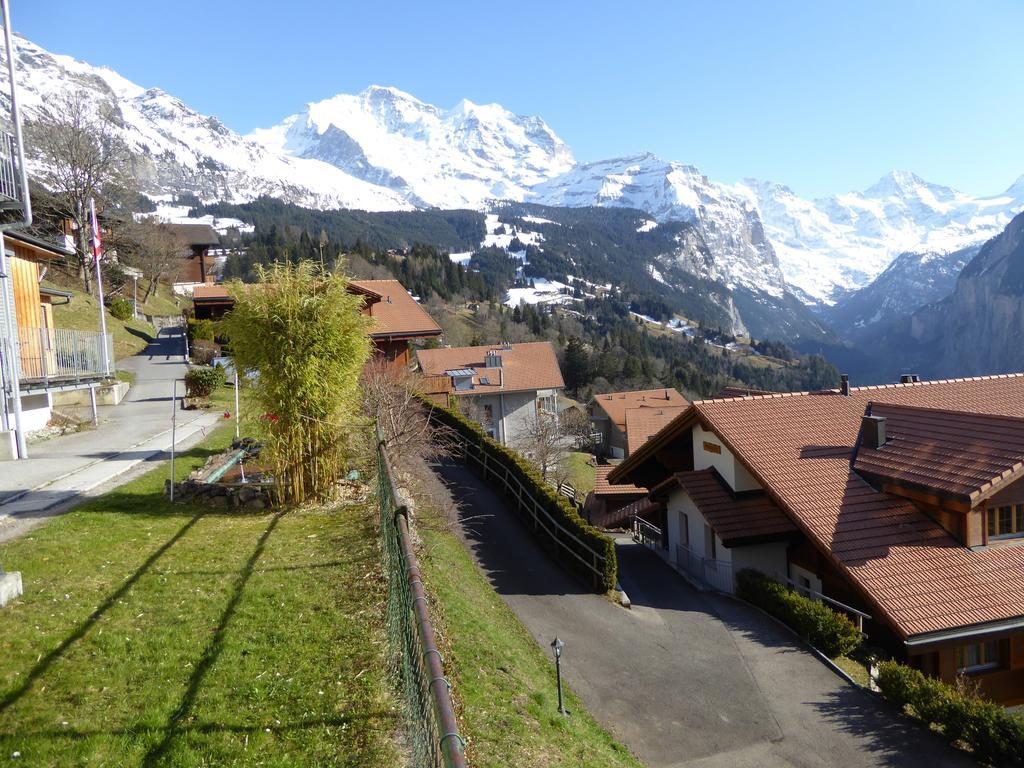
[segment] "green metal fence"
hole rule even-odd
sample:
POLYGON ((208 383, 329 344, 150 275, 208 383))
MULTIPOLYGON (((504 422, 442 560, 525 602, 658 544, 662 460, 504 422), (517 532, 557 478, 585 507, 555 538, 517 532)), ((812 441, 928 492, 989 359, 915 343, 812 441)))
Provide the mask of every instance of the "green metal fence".
POLYGON ((403 693, 404 716, 411 764, 415 768, 465 768, 464 742, 458 731, 450 696, 450 685, 443 671, 443 659, 437 647, 429 617, 428 604, 409 531, 407 507, 395 485, 390 460, 378 432, 378 488, 384 569, 388 579, 387 625, 392 671, 398 680, 403 693))

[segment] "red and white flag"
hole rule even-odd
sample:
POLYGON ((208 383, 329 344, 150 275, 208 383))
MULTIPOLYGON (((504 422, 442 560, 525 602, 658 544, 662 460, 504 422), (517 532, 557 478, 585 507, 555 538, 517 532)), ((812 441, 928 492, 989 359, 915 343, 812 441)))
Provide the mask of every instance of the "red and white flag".
POLYGON ((94 201, 90 197, 90 224, 92 232, 92 237, 91 241, 94 261, 94 266, 98 269, 101 256, 101 237, 96 215, 94 201))

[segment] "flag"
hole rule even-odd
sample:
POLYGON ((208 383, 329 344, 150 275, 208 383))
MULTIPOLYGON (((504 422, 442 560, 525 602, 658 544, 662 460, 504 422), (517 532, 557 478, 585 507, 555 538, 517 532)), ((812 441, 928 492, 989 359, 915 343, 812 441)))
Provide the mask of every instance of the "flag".
POLYGON ((92 231, 92 238, 91 242, 93 251, 94 266, 98 271, 101 254, 101 237, 96 215, 94 201, 90 198, 90 224, 92 231))

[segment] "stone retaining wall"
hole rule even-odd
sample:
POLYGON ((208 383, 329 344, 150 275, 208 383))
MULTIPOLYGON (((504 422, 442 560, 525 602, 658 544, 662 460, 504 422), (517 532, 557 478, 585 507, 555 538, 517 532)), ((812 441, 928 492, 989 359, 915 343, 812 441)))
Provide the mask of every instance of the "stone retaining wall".
MULTIPOLYGON (((206 483, 193 478, 174 484, 174 501, 179 502, 187 502, 204 504, 212 507, 254 510, 261 510, 271 507, 270 487, 253 484, 236 484, 206 483)), ((170 495, 170 479, 165 482, 164 495, 170 495)))

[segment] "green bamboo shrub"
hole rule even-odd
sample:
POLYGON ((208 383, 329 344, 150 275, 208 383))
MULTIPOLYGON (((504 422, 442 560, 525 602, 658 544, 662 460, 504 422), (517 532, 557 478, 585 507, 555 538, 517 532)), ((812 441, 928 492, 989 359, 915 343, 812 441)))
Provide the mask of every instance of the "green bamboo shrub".
POLYGON ((275 476, 279 501, 293 503, 325 495, 349 464, 361 432, 352 426, 360 420, 359 376, 371 352, 368 318, 360 314, 363 298, 347 291, 348 279, 340 272, 328 272, 305 260, 297 264, 281 263, 267 269, 257 267, 259 282, 248 286, 236 281, 227 287, 235 302, 234 308, 218 325, 217 332, 228 338, 239 371, 253 371, 252 398, 257 415, 249 419, 265 446, 263 454, 275 476))

